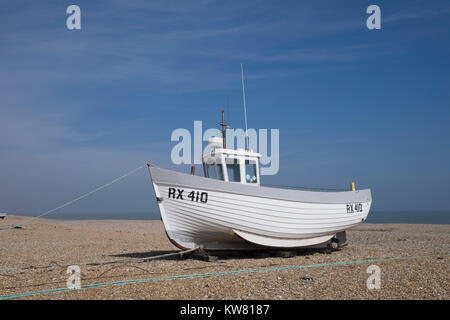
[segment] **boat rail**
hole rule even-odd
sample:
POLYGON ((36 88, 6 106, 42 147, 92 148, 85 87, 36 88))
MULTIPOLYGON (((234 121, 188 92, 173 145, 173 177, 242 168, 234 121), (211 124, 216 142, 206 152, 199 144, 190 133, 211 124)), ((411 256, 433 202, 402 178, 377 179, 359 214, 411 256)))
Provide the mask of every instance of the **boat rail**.
POLYGON ((297 186, 283 185, 265 184, 261 184, 262 187, 270 187, 281 188, 298 189, 303 190, 322 191, 349 191, 349 189, 345 189, 341 188, 342 189, 336 188, 321 188, 315 187, 297 186))

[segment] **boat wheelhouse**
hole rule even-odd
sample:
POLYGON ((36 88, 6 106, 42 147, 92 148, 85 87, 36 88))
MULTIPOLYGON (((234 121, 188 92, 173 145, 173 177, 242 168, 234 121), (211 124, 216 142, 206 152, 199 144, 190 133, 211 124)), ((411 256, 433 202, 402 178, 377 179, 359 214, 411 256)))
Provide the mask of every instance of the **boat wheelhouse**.
POLYGON ((202 158, 204 172, 204 176, 208 178, 216 179, 228 182, 234 182, 256 186, 260 186, 259 167, 259 159, 261 155, 251 150, 238 149, 238 150, 227 149, 223 147, 222 138, 219 137, 209 138, 208 144, 208 148, 210 151, 205 153, 202 158))

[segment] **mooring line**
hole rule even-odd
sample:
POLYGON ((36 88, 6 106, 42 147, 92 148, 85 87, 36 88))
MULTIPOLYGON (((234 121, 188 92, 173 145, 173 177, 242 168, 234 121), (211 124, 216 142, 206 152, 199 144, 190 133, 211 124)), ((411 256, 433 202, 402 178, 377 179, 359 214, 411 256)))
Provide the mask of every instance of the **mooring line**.
POLYGON ((185 251, 180 250, 176 252, 159 255, 145 257, 139 258, 132 258, 119 260, 103 261, 94 262, 78 263, 73 263, 61 265, 54 261, 52 261, 46 265, 30 266, 19 268, 0 268, 0 271, 22 271, 26 270, 47 269, 56 266, 62 268, 66 268, 70 266, 76 265, 81 266, 89 266, 106 265, 124 263, 132 263, 147 262, 153 260, 174 256, 178 256, 183 257, 183 256, 198 250, 201 248, 196 246, 195 248, 185 251))
POLYGON ((140 279, 136 279, 119 281, 99 283, 95 283, 81 286, 80 289, 59 288, 28 292, 20 294, 0 296, 0 300, 14 299, 38 295, 42 295, 61 292, 74 291, 103 287, 111 285, 121 285, 141 283, 145 283, 151 281, 155 282, 180 279, 186 279, 203 278, 215 276, 221 276, 233 274, 258 273, 262 272, 279 271, 312 268, 358 264, 373 263, 386 261, 403 260, 407 260, 431 257, 445 257, 450 256, 450 254, 446 254, 442 255, 415 256, 405 257, 399 257, 350 261, 327 263, 309 265, 291 266, 268 268, 237 270, 210 273, 196 274, 190 274, 170 276, 156 277, 140 279))
POLYGON ((146 166, 146 163, 113 180, 101 186, 96 188, 93 190, 78 197, 59 206, 53 209, 47 211, 37 216, 24 221, 23 223, 16 225, 8 227, 9 228, 0 229, 0 232, 17 228, 22 226, 27 223, 44 216, 56 211, 76 202, 97 192, 121 180, 125 178, 146 166))

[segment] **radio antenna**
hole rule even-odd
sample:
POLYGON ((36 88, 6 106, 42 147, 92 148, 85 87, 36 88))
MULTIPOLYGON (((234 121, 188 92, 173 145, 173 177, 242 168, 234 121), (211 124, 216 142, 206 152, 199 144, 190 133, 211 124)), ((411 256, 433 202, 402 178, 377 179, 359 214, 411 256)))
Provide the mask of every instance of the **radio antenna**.
POLYGON ((246 104, 245 89, 244 80, 243 65, 241 62, 241 78, 242 82, 243 98, 244 113, 245 131, 245 149, 248 150, 248 132, 247 123, 246 104))

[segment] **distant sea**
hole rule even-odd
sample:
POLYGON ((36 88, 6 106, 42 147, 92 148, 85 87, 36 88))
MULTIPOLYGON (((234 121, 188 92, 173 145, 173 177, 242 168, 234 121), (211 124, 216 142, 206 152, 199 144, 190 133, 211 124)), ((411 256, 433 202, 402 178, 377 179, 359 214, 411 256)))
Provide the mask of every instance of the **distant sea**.
MULTIPOLYGON (((395 211, 391 212, 385 211, 371 211, 365 223, 393 223, 416 224, 450 224, 450 211, 395 211)), ((126 213, 72 213, 68 212, 60 213, 56 212, 46 216, 45 218, 68 220, 109 220, 159 220, 160 216, 159 213, 142 212, 126 213)), ((26 214, 26 216, 35 216, 32 214, 26 214)), ((16 213, 12 213, 10 214, 20 215, 16 213)))
POLYGON ((368 223, 393 223, 416 224, 450 224, 450 212, 446 211, 397 211, 393 212, 383 211, 373 211, 375 212, 370 212, 366 221, 368 223))

